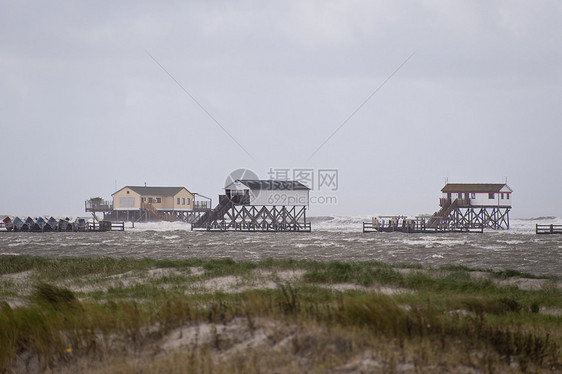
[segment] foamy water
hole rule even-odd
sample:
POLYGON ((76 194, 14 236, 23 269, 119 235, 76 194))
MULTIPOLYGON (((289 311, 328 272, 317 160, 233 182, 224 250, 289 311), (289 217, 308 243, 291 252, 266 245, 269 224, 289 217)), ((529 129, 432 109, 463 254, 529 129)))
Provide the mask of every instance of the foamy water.
POLYGON ((368 221, 371 217, 312 217, 312 233, 218 233, 191 231, 190 226, 183 223, 137 223, 133 229, 128 223, 124 232, 86 233, 16 233, 0 232, 0 254, 17 255, 33 255, 53 257, 84 256, 95 256, 173 258, 203 257, 214 258, 228 257, 237 260, 257 260, 269 258, 288 258, 322 260, 371 260, 392 263, 420 264, 429 267, 455 264, 495 270, 512 269, 535 274, 562 275, 562 235, 535 235, 535 224, 562 224, 562 218, 524 219, 511 219, 511 230, 497 231, 486 231, 482 234, 472 233, 409 234, 395 233, 362 233, 362 221, 368 221))

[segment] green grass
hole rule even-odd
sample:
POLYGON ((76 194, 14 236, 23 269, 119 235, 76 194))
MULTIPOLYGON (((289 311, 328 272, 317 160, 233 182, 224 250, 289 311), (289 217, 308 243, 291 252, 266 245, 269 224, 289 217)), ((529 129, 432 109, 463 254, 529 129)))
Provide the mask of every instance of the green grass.
POLYGON ((370 286, 376 283, 399 285, 403 279, 402 275, 389 266, 384 264, 368 262, 347 262, 335 261, 325 263, 315 263, 308 266, 308 271, 305 275, 304 280, 308 282, 321 283, 354 283, 365 286, 370 286))
POLYGON ((10 371, 24 360, 38 371, 59 371, 83 363, 112 362, 109 371, 140 372, 176 371, 180 363, 194 372, 235 372, 267 372, 275 362, 289 372, 326 372, 350 361, 359 352, 373 352, 389 371, 395 370, 399 362, 412 362, 422 372, 430 372, 435 365, 475 367, 485 372, 512 370, 514 361, 519 372, 555 372, 562 369, 562 316, 562 296, 557 277, 544 278, 544 288, 532 291, 501 285, 496 280, 514 277, 527 278, 526 274, 513 271, 491 272, 487 279, 472 279, 470 273, 474 270, 461 266, 449 266, 436 269, 424 269, 412 266, 398 268, 377 262, 323 262, 270 259, 256 262, 237 262, 230 259, 195 259, 177 260, 90 258, 49 259, 34 257, 1 256, 0 275, 31 271, 32 275, 23 287, 14 280, 2 280, 4 289, 0 297, 17 297, 24 305, 13 308, 0 300, 0 372, 10 371), (196 345, 184 354, 173 351, 139 368, 121 359, 137 357, 177 327, 205 324, 214 325, 214 339, 209 343, 196 345), (265 353, 263 344, 231 356, 222 354, 234 345, 233 337, 220 332, 221 326, 227 326, 238 319, 246 321, 249 336, 265 321, 279 321, 279 327, 268 331, 266 343, 290 342, 265 353), (256 286, 239 292, 191 291, 194 283, 231 275, 256 286), (304 270, 303 278, 289 283, 281 281, 275 289, 259 289, 264 275, 272 279, 283 270, 304 270), (370 286, 387 286, 401 291, 388 296, 370 286), (347 291, 337 291, 330 287, 344 283, 359 286, 347 291), (147 277, 149 269, 172 269, 156 277, 147 277), (91 285, 86 291, 74 292, 70 288, 91 285), (192 269, 203 269, 203 274, 193 276, 192 269), (295 364, 291 356, 301 356, 295 364), (289 368, 280 362, 293 362, 289 368), (252 370, 248 365, 242 362, 253 362, 252 370))

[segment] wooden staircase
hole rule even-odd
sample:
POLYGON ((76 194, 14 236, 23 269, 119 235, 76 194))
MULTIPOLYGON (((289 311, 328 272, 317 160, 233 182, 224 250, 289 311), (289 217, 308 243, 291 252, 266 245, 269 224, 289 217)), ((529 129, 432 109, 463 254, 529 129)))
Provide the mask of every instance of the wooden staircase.
POLYGON ((213 221, 218 220, 223 218, 226 212, 232 208, 234 204, 232 200, 225 195, 219 195, 219 203, 212 211, 208 211, 203 214, 192 226, 194 228, 207 228, 213 221))
POLYGON ((433 214, 426 223, 425 227, 434 229, 439 227, 441 224, 457 206, 457 198, 452 203, 450 199, 441 199, 440 203, 441 209, 433 214))

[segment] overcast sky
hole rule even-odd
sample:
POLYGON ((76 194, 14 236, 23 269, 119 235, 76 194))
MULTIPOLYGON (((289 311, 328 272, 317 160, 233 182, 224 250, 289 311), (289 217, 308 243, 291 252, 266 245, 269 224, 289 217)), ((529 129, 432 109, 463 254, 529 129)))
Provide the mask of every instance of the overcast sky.
POLYGON ((450 182, 502 183, 506 180, 514 191, 512 217, 562 216, 562 102, 562 1, 550 1, 295 1, 0 1, 0 149, 3 157, 0 172, 0 215, 84 215, 84 200, 97 196, 109 199, 112 193, 126 185, 181 186, 216 199, 230 171, 246 167, 266 180, 269 170, 338 169, 338 191, 313 191, 314 196, 334 196, 337 203, 311 205, 309 215, 419 214, 436 212, 445 177, 450 182))

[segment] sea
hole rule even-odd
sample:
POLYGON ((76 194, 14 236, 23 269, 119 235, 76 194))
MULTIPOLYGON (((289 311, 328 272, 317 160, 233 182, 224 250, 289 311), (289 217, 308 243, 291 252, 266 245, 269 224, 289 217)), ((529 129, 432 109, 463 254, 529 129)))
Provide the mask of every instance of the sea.
POLYGON ((287 232, 269 233, 219 232, 192 231, 189 224, 174 222, 136 223, 133 228, 128 222, 124 232, 17 233, 0 231, 0 255, 59 257, 124 257, 170 259, 197 258, 230 258, 237 261, 257 261, 270 258, 277 259, 289 258, 322 261, 377 261, 395 265, 400 264, 417 264, 426 267, 438 267, 446 265, 461 265, 476 269, 503 270, 510 269, 537 275, 562 275, 562 235, 536 235, 535 224, 562 224, 562 217, 543 217, 524 219, 510 219, 510 230, 487 230, 482 233, 447 233, 425 234, 385 233, 362 233, 362 222, 369 221, 370 217, 325 216, 311 218, 312 233, 291 233, 287 232))

